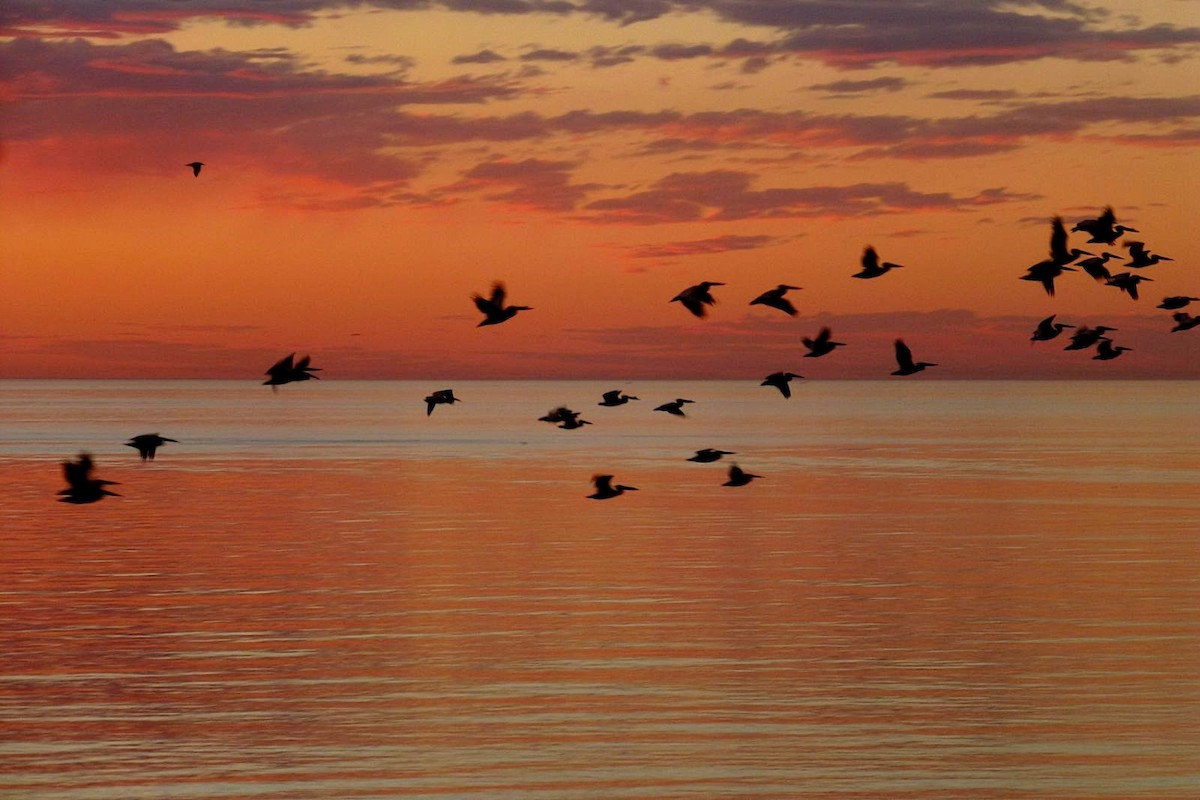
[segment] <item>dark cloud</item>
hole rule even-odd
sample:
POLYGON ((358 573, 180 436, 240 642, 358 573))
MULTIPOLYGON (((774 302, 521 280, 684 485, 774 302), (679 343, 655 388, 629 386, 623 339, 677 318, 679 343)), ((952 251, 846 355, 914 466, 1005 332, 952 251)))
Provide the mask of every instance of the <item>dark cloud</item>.
POLYGON ((812 90, 837 95, 849 95, 881 91, 893 92, 898 91, 908 86, 908 81, 897 77, 881 77, 876 79, 862 80, 844 80, 813 85, 808 88, 812 90))
POLYGON ((459 190, 483 190, 485 199, 494 202, 551 212, 564 212, 572 210, 598 184, 572 184, 569 178, 575 165, 571 163, 528 159, 517 161, 498 159, 476 165, 464 174, 465 182, 453 188, 459 190))
POLYGON ((456 56, 451 59, 451 63, 458 64, 486 64, 507 61, 505 57, 489 49, 485 49, 476 53, 456 56))
POLYGON ((578 53, 550 48, 536 48, 521 55, 519 60, 527 62, 535 61, 556 62, 570 62, 579 60, 580 57, 578 53))
POLYGON ((716 254, 726 252, 759 249, 784 242, 787 238, 767 235, 739 235, 731 234, 701 239, 637 245, 626 248, 626 253, 629 258, 638 259, 664 260, 691 256, 716 254))

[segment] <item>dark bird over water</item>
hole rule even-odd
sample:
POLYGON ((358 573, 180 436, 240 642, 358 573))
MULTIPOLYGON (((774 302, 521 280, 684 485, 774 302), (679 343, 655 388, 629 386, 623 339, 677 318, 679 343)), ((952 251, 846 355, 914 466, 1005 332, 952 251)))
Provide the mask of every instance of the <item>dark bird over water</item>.
POLYGON ((1200 316, 1192 315, 1184 311, 1178 311, 1171 316, 1176 322, 1175 326, 1171 328, 1171 332, 1187 331, 1200 325, 1200 316))
POLYGON ((1113 346, 1111 340, 1107 338, 1101 338, 1096 346, 1096 353, 1093 357, 1094 360, 1110 360, 1119 357, 1122 352, 1133 350, 1132 348, 1121 346, 1113 346))
POLYGON ((661 411, 678 416, 686 416, 682 408, 684 404, 696 402, 689 399, 678 398, 676 400, 658 406, 653 410, 661 411))
POLYGON ((887 262, 880 263, 878 254, 872 246, 866 246, 860 260, 861 270, 852 277, 867 279, 878 277, 895 268, 902 268, 903 265, 887 262))
POLYGON ((624 394, 619 390, 613 390, 602 393, 602 401, 597 405, 610 407, 622 405, 632 400, 638 400, 638 397, 624 394))
POLYGON ((578 414, 574 414, 561 420, 557 427, 561 429, 572 430, 577 429, 585 425, 592 425, 590 421, 584 420, 579 418, 578 414))
POLYGON ((1157 307, 1160 309, 1173 310, 1184 308, 1191 302, 1196 301, 1200 301, 1200 298, 1188 296, 1166 296, 1163 300, 1157 307))
POLYGON ((555 424, 570 420, 574 420, 578 418, 580 412, 576 412, 565 406, 561 406, 553 409, 545 415, 537 419, 540 421, 555 424))
POLYGON ((763 477, 759 475, 746 472, 736 465, 731 465, 728 472, 728 480, 721 485, 727 486, 743 486, 748 484, 754 479, 763 477))
POLYGON ((592 481, 596 490, 593 494, 587 496, 590 499, 595 499, 599 500, 610 499, 618 496, 627 491, 638 491, 637 487, 627 486, 618 484, 614 486, 612 482, 614 476, 606 474, 593 476, 592 481))
POLYGON ((780 284, 775 288, 764 292, 749 302, 750 305, 760 304, 781 310, 791 316, 795 316, 797 312, 794 306, 784 295, 790 290, 799 290, 803 287, 780 284))
POLYGON ((1088 233, 1090 237, 1088 243, 1093 244, 1097 243, 1112 246, 1124 232, 1138 232, 1137 230, 1126 226, 1116 224, 1115 215, 1111 207, 1106 207, 1098 218, 1081 220, 1071 229, 1073 233, 1080 231, 1088 233))
POLYGON ((898 369, 890 374, 894 375, 903 376, 914 374, 923 370, 927 367, 937 366, 937 363, 925 362, 914 362, 910 348, 904 343, 902 339, 896 339, 894 344, 895 350, 895 357, 898 365, 898 369))
POLYGON ((198 177, 200 173, 202 167, 205 166, 204 162, 195 161, 184 165, 192 168, 194 177, 198 177))
POLYGON ((309 366, 311 357, 307 355, 296 362, 295 358, 295 352, 278 361, 266 371, 268 378, 262 385, 271 385, 274 392, 279 385, 293 382, 303 381, 320 378, 312 373, 321 369, 309 366))
POLYGON ((1104 284, 1113 286, 1128 294, 1134 300, 1138 300, 1138 283, 1145 281, 1153 281, 1153 279, 1137 274, 1125 272, 1111 276, 1104 284))
POLYGON ((160 436, 158 433, 144 434, 133 437, 124 445, 134 447, 138 452, 142 460, 154 460, 157 448, 166 442, 177 442, 178 440, 160 436))
POLYGON ((726 451, 718 449, 708 448, 696 450, 696 454, 686 460, 699 463, 710 463, 719 460, 725 455, 735 454, 734 451, 726 451))
POLYGON ((434 409, 437 405, 444 404, 451 405, 456 402, 461 402, 461 399, 454 396, 452 389, 442 389, 434 392, 424 399, 427 405, 427 416, 431 415, 434 409))
POLYGON ((1074 325, 1054 322, 1056 315, 1051 315, 1039 322, 1031 338, 1031 342, 1040 341, 1045 341, 1053 339, 1060 335, 1065 328, 1071 328, 1075 327, 1074 325))
POLYGON ((1152 253, 1146 248, 1144 243, 1139 241, 1130 241, 1123 245, 1129 250, 1130 256, 1130 260, 1125 263, 1124 266, 1138 269, 1148 267, 1163 261, 1174 261, 1172 258, 1152 253))
POLYGON ((787 372, 777 372, 769 374, 761 383, 760 386, 772 386, 778 389, 785 399, 791 398, 790 381, 794 378, 803 380, 803 376, 795 373, 787 372))
POLYGON ((527 306, 505 306, 506 290, 504 283, 500 281, 495 281, 492 287, 490 297, 485 297, 477 293, 472 295, 472 299, 478 310, 485 315, 485 319, 478 323, 477 327, 499 324, 508 320, 515 316, 520 311, 533 309, 527 306))
POLYGON ((1081 350, 1090 348, 1103 338, 1106 332, 1118 330, 1115 328, 1101 325, 1094 328, 1082 326, 1072 335, 1070 343, 1063 350, 1081 350))
POLYGON ((711 287, 726 285, 720 282, 703 281, 682 291, 668 302, 680 302, 690 313, 699 318, 704 318, 707 313, 707 306, 712 306, 716 302, 710 291, 711 287))
POLYGON ((107 496, 121 496, 105 488, 110 485, 116 485, 116 482, 94 478, 91 474, 94 468, 94 463, 89 453, 80 453, 76 461, 62 461, 63 473, 69 487, 60 491, 60 501, 75 504, 84 504, 96 502, 107 496))
POLYGON ((816 337, 810 338, 806 337, 802 338, 802 344, 810 351, 803 356, 806 357, 820 357, 832 352, 836 347, 845 346, 845 343, 830 340, 832 330, 828 327, 822 327, 816 337))

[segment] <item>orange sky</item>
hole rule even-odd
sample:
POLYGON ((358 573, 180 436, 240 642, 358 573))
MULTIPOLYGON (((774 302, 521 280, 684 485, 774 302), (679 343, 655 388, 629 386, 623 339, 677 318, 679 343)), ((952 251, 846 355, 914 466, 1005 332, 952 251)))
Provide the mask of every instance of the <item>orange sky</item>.
MULTIPOLYGON (((326 378, 515 377, 748 377, 788 369, 815 378, 885 377, 893 368, 891 341, 901 335, 937 377, 1200 377, 1200 328, 1171 334, 1171 312, 1154 308, 1165 295, 1200 295, 1195 219, 1199 101, 1195 80, 1200 24, 1195 4, 1174 2, 778 2, 774 0, 512 0, 506 3, 379 0, 348 6, 316 0, 162 3, 54 1, 6 4, 0 12, 0 265, 0 377, 255 377, 287 351, 310 352, 326 378), (1076 272, 1061 276, 1053 299, 1020 275, 1047 256, 1051 216, 1074 223, 1110 205, 1151 249, 1175 259, 1147 268, 1140 301, 1076 272), (1115 326, 1114 342, 1134 349, 1111 363, 1028 339, 1038 320, 1054 312, 1066 323, 1115 326), (503 325, 481 328, 469 295, 505 280, 512 302, 535 307, 503 325), (669 298, 700 280, 723 281, 708 319, 696 320, 669 298), (906 268, 869 281, 851 278, 866 243, 906 268), (849 346, 821 359, 802 359, 801 340, 826 324, 849 346), (796 318, 747 302, 778 282, 795 284, 796 318), (196 179, 183 164, 198 159, 208 164, 196 179)), ((1070 246, 1102 250, 1074 233, 1070 246)))

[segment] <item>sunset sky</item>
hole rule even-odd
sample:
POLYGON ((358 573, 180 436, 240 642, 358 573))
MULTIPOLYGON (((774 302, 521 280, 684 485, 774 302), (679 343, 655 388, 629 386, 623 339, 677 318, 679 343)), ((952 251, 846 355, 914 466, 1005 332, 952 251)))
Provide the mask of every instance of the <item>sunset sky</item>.
MULTIPOLYGON (((256 378, 282 354, 311 353, 324 378, 747 378, 787 369, 815 379, 888 377, 897 335, 937 368, 912 378, 1200 377, 1200 328, 1171 334, 1171 312, 1155 308, 1165 295, 1200 295, 1200 241, 1195 233, 1200 165, 1200 3, 1195 0, 433 0, 124 0, 7 0, 0 7, 0 377, 256 378), (1140 301, 1076 272, 1062 275, 1054 298, 1019 276, 1047 255, 1052 216, 1074 223, 1108 206, 1153 251, 1175 259, 1147 268, 1140 301), (1134 349, 1109 363, 1062 349, 1066 338, 1030 345, 1035 323, 1053 312, 1068 324, 1115 326, 1114 342, 1134 349), (502 325, 480 328, 470 295, 505 280, 511 302, 534 307, 502 325), (708 319, 696 320, 670 298, 699 280, 723 281, 708 319), (747 302, 778 283, 796 284, 797 317, 747 302), (905 268, 868 281, 852 278, 866 244, 905 268), (800 340, 826 325, 848 346, 820 359, 803 358, 800 340), (184 164, 206 162, 198 178, 184 164)), ((1077 232, 1070 245, 1100 253, 1077 232)))

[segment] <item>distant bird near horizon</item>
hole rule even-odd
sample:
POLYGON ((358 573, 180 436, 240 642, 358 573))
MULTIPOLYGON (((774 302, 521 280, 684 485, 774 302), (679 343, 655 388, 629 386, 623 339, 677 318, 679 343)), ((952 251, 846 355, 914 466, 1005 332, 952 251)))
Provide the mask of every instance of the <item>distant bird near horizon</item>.
POLYGON ((286 383, 304 381, 312 379, 319 379, 319 377, 310 373, 322 370, 309 366, 311 358, 307 355, 296 362, 294 352, 278 361, 267 370, 268 380, 264 381, 262 385, 270 385, 273 391, 277 391, 277 387, 286 383))
POLYGON ((193 171, 194 178, 199 176, 201 169, 206 164, 203 162, 195 161, 184 165, 190 167, 193 171))
POLYGON ((898 365, 898 369, 892 372, 891 375, 904 376, 911 375, 924 370, 926 367, 938 366, 938 364, 929 362, 914 362, 910 348, 905 344, 903 340, 898 338, 894 341, 895 357, 898 365))
POLYGON ((565 406, 560 406, 553 409, 545 415, 537 419, 540 421, 555 424, 561 423, 565 420, 578 418, 580 412, 576 412, 565 406))
POLYGON ((460 398, 455 397, 452 389, 444 389, 433 392, 423 400, 427 405, 427 416, 430 416, 437 405, 444 404, 451 405, 456 402, 463 402, 460 398))
POLYGON ((785 399, 790 399, 791 395, 790 382, 793 379, 803 379, 803 376, 795 373, 787 372, 777 372, 769 374, 761 383, 760 386, 771 386, 778 389, 785 399))
POLYGON ((870 279, 878 277, 893 269, 905 267, 904 265, 888 262, 880 263, 878 253, 873 246, 867 245, 864 250, 860 260, 861 270, 851 277, 863 279, 870 279))
POLYGON ((832 352, 838 347, 845 346, 845 343, 830 340, 832 330, 828 327, 822 327, 815 338, 802 337, 802 344, 810 351, 802 356, 811 358, 820 357, 832 352))
POLYGON ((603 393, 602 400, 597 404, 601 406, 613 407, 625 404, 632 400, 638 400, 639 398, 635 396, 624 394, 619 390, 612 390, 603 393))
POLYGON ((1086 326, 1079 327, 1071 337, 1071 342, 1062 349, 1067 350, 1081 350, 1090 348, 1095 345, 1102 339, 1108 338, 1103 335, 1110 331, 1115 331, 1118 329, 1108 326, 1100 325, 1093 328, 1086 326))
POLYGON ((60 502, 76 504, 85 504, 97 502, 107 496, 121 496, 104 487, 112 485, 120 485, 116 482, 91 477, 95 465, 90 454, 82 451, 75 461, 62 461, 62 468, 64 476, 68 484, 68 488, 59 491, 60 502))
POLYGON ((1134 300, 1139 299, 1138 290, 1138 284, 1142 282, 1152 282, 1154 279, 1137 274, 1123 272, 1112 276, 1105 281, 1105 285, 1113 286, 1128 294, 1134 300))
POLYGON ((686 460, 698 463, 711 463, 721 459, 725 455, 735 454, 735 451, 727 451, 711 448, 703 448, 695 452, 695 454, 686 460))
POLYGON ((580 428, 584 426, 594 424, 591 422, 580 418, 576 412, 571 415, 563 419, 556 427, 567 430, 572 430, 580 428))
POLYGON ((1157 254, 1152 254, 1141 241, 1130 241, 1122 245, 1130 251, 1130 260, 1123 265, 1130 268, 1140 269, 1151 266, 1163 261, 1172 261, 1175 259, 1157 254))
POLYGON ((1160 304, 1156 308, 1168 310, 1174 310, 1183 308, 1193 301, 1200 301, 1200 297, 1182 296, 1166 296, 1160 304))
POLYGON ((1114 346, 1109 338, 1101 338, 1096 345, 1096 353, 1093 357, 1093 360, 1110 360, 1119 357, 1122 352, 1131 351, 1132 348, 1121 346, 1114 346))
POLYGON ((163 437, 156 433, 150 434, 143 434, 132 437, 125 445, 135 448, 143 461, 155 459, 157 448, 168 442, 176 443, 179 441, 171 438, 163 437))
POLYGON ((628 486, 619 484, 613 486, 612 481, 614 476, 610 474, 603 474, 599 475, 595 475, 591 478, 596 490, 593 494, 588 495, 588 499, 594 499, 601 500, 614 498, 622 494, 627 491, 638 491, 637 487, 628 486))
POLYGON ((677 416, 686 416, 682 405, 696 402, 690 399, 678 398, 675 400, 658 406, 653 410, 662 411, 677 416))
POLYGON ((1176 332, 1189 330, 1200 325, 1200 316, 1193 315, 1184 311, 1178 311, 1171 316, 1176 321, 1176 326, 1172 327, 1170 332, 1176 332))
POLYGON ((1098 256, 1094 256, 1077 261, 1074 266, 1080 268, 1096 281, 1101 283, 1112 276, 1106 266, 1107 261, 1115 259, 1120 260, 1120 256, 1107 252, 1103 252, 1098 256))
POLYGON ((1075 328, 1073 324, 1059 323, 1054 322, 1056 315, 1053 314, 1039 322, 1034 332, 1031 337, 1031 342, 1051 340, 1060 335, 1065 328, 1075 328))
POLYGON ((784 284, 780 284, 773 289, 767 290, 749 302, 749 305, 763 305, 781 310, 790 316, 795 316, 797 312, 793 304, 783 296, 790 290, 801 290, 802 287, 784 284))
POLYGON ((706 317, 708 306, 713 306, 716 302, 710 291, 712 287, 726 285, 721 282, 703 281, 682 291, 668 302, 679 302, 691 313, 698 318, 706 317))
POLYGON ((1098 218, 1081 220, 1070 231, 1075 232, 1083 231, 1089 234, 1088 244, 1101 244, 1112 246, 1121 235, 1126 232, 1140 232, 1133 228, 1116 224, 1115 214, 1111 206, 1104 209, 1098 218))
POLYGON ((761 475, 745 472, 736 464, 730 466, 728 472, 728 479, 721 485, 726 486, 743 486, 748 484, 754 479, 763 477, 761 475))
POLYGON ((485 297, 478 293, 472 294, 472 300, 479 311, 485 315, 485 319, 478 323, 476 327, 500 324, 514 317, 519 311, 532 310, 530 306, 505 306, 506 294, 506 287, 502 281, 495 281, 492 286, 490 296, 485 297))

